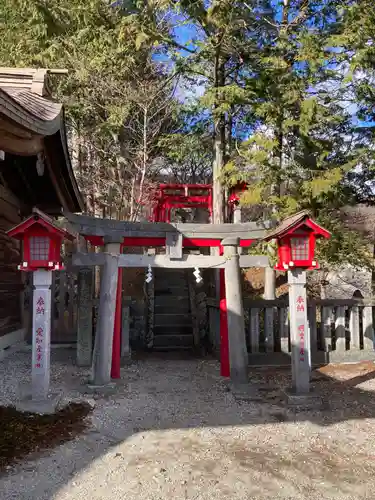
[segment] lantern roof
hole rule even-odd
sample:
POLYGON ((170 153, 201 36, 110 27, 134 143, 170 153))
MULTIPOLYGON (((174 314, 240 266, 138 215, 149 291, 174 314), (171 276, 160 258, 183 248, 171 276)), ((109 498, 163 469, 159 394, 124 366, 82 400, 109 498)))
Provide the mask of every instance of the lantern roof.
POLYGON ((36 208, 33 208, 32 213, 30 216, 19 224, 6 232, 8 236, 17 239, 22 239, 25 232, 30 230, 33 226, 37 226, 46 229, 49 233, 59 237, 64 238, 69 240, 73 240, 75 236, 63 228, 58 227, 54 222, 52 218, 47 215, 43 212, 36 208))
POLYGON ((298 229, 303 228, 308 230, 314 232, 316 237, 330 238, 331 234, 325 229, 314 221, 310 216, 308 211, 304 210, 297 213, 286 218, 275 228, 268 232, 264 240, 268 241, 274 239, 278 238, 282 238, 286 236, 291 235, 298 229))

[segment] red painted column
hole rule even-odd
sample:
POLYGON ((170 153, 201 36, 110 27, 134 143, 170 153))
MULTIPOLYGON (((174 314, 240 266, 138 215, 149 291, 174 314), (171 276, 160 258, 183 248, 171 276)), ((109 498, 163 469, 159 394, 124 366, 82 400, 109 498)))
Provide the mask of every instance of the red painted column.
MULTIPOLYGON (((225 273, 224 269, 220 269, 220 350, 221 372, 221 376, 226 377, 230 377, 229 345, 227 313, 226 294, 225 287, 225 273)), ((220 246, 220 255, 223 255, 223 248, 224 247, 220 246)))
POLYGON ((116 298, 116 306, 114 327, 113 340, 112 356, 111 379, 120 379, 121 349, 121 330, 122 308, 122 268, 118 268, 118 280, 116 298))

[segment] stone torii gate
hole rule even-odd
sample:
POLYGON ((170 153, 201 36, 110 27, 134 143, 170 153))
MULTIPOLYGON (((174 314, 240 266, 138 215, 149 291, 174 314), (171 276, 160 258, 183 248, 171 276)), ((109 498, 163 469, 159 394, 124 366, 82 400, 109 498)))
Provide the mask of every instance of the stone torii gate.
POLYGON ((181 224, 159 223, 134 223, 67 214, 70 229, 79 234, 94 245, 104 246, 104 253, 75 253, 72 258, 72 265, 82 269, 94 266, 102 266, 99 308, 92 365, 92 386, 101 387, 110 384, 113 342, 116 309, 119 305, 118 280, 119 268, 125 267, 198 268, 224 269, 225 281, 229 355, 231 380, 236 383, 247 383, 248 358, 245 333, 240 268, 265 267, 269 265, 268 258, 264 256, 239 254, 239 247, 248 247, 265 236, 266 232, 264 228, 256 223, 230 224, 181 224), (157 247, 165 247, 165 254, 152 255, 142 254, 121 254, 122 246, 157 247), (223 249, 223 255, 196 255, 184 253, 185 247, 218 247, 223 249))

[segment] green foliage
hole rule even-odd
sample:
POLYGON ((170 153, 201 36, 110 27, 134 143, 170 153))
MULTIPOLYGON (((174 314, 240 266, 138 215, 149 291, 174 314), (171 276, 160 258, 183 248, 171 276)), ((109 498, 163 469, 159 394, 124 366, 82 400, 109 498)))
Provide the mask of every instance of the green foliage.
MULTIPOLYGON (((345 16, 353 20, 354 13, 359 7, 348 9, 343 16, 336 1, 300 3, 284 2, 281 11, 281 19, 274 14, 267 31, 274 36, 272 45, 265 34, 257 55, 252 58, 251 73, 245 77, 243 95, 248 99, 241 104, 249 107, 249 123, 253 130, 249 137, 239 142, 222 172, 222 180, 229 186, 240 180, 248 181, 249 189, 241 198, 241 204, 246 207, 257 206, 263 209, 258 211, 260 218, 267 212, 280 220, 284 217, 301 209, 309 209, 316 218, 329 214, 330 225, 339 233, 329 242, 321 246, 322 259, 328 262, 361 262, 369 264, 367 248, 364 238, 344 228, 339 217, 341 207, 364 199, 365 194, 371 194, 363 187, 369 180, 374 158, 359 138, 363 134, 354 127, 352 117, 345 107, 348 92, 344 88, 345 75, 341 75, 338 66, 344 62, 349 53, 326 50, 331 45, 342 46, 346 23, 345 16), (359 164, 367 175, 363 178, 358 170, 359 164), (359 179, 359 184, 354 183, 353 179, 359 179), (314 24, 318 29, 310 29, 314 24)), ((357 89, 370 101, 369 83, 362 80, 357 89)), ((367 42, 367 50, 354 58, 368 60, 373 49, 367 42)), ((359 24, 363 12, 361 8, 356 18, 359 24)), ((345 44, 354 39, 345 34, 345 44)), ((369 32, 372 28, 370 22, 365 25, 369 32)), ((226 106, 230 105, 230 99, 226 99, 226 106)))
POLYGON ((249 182, 249 190, 240 197, 244 207, 259 207, 259 217, 271 216, 280 219, 300 209, 307 209, 334 233, 333 239, 319 246, 322 262, 359 262, 369 265, 367 240, 341 225, 340 208, 358 202, 373 203, 375 163, 374 130, 372 123, 375 119, 375 11, 372 0, 344 2, 337 0, 282 1, 278 3, 267 0, 210 0, 128 0, 118 9, 101 0, 51 0, 47 1, 3 0, 0 6, 0 21, 3 34, 0 57, 6 65, 57 67, 69 68, 69 76, 55 80, 55 95, 66 103, 70 121, 84 138, 95 158, 105 162, 106 170, 99 173, 111 179, 111 188, 124 198, 123 179, 150 179, 162 171, 178 182, 206 182, 214 169, 223 184, 229 187, 241 181, 249 182), (172 99, 177 81, 185 91, 192 90, 188 108, 172 99), (195 28, 190 40, 181 44, 175 33, 182 24, 195 28), (353 102, 366 126, 358 127, 353 118, 353 102), (204 90, 202 97, 193 97, 196 87, 204 90))
POLYGON ((365 237, 349 228, 345 225, 337 214, 330 212, 321 212, 318 218, 319 223, 321 224, 331 232, 331 238, 328 240, 319 240, 317 243, 317 256, 322 267, 328 269, 332 266, 339 268, 344 263, 348 263, 357 268, 362 268, 373 269, 373 255, 370 250, 372 241, 370 237, 365 237))
POLYGON ((167 171, 167 177, 171 182, 182 183, 210 183, 212 176, 212 138, 209 129, 209 123, 205 120, 195 121, 196 113, 196 106, 184 107, 177 114, 175 130, 171 133, 162 135, 158 144, 162 152, 164 161, 162 170, 167 171))
MULTIPOLYGON (((4 0, 0 6, 0 19, 5 21, 2 29, 4 36, 0 51, 0 60, 10 66, 29 66, 52 68, 68 68, 69 76, 54 78, 53 96, 66 104, 70 132, 74 135, 81 165, 77 173, 84 193, 91 202, 105 208, 113 205, 122 208, 129 197, 141 199, 145 177, 150 177, 151 164, 159 153, 157 143, 159 137, 173 121, 175 102, 173 98, 174 82, 152 60, 157 22, 154 6, 162 6, 162 2, 148 2, 147 8, 140 2, 126 2, 126 8, 117 8, 101 0, 57 0, 30 2, 23 0, 4 0)), ((164 35, 164 28, 159 26, 159 36, 164 35)))

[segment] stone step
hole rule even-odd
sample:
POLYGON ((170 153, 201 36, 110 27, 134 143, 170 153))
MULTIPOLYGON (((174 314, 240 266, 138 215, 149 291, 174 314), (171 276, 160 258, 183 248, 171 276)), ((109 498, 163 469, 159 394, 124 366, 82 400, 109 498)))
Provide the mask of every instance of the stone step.
POLYGON ((155 280, 154 287, 155 290, 162 288, 181 288, 188 289, 188 284, 184 281, 178 282, 163 280, 161 281, 155 280))
POLYGON ((187 352, 193 352, 194 348, 194 346, 181 346, 172 345, 168 346, 155 346, 153 347, 153 351, 158 352, 176 352, 180 351, 187 352))
POLYGON ((163 348, 184 347, 194 347, 194 339, 192 335, 160 335, 158 336, 154 336, 154 342, 153 344, 154 348, 163 347, 163 348))
POLYGON ((155 280, 155 287, 160 286, 187 286, 187 280, 185 279, 173 279, 165 278, 161 279, 157 278, 155 280))
POLYGON ((180 314, 189 314, 190 316, 190 303, 188 302, 176 302, 170 301, 170 303, 168 304, 155 304, 154 309, 154 315, 175 313, 180 314))
POLYGON ((170 313, 154 313, 154 326, 161 326, 165 325, 168 326, 172 324, 175 325, 184 325, 188 324, 191 325, 192 321, 191 314, 187 313, 175 313, 174 311, 170 313))
POLYGON ((189 292, 187 287, 164 285, 166 286, 159 286, 155 288, 155 295, 167 295, 172 294, 182 296, 188 296, 189 292))
POLYGON ((185 295, 180 295, 174 294, 172 295, 156 295, 154 298, 154 302, 155 306, 161 306, 170 305, 189 304, 189 296, 185 295))
POLYGON ((187 279, 185 278, 172 278, 166 277, 160 278, 156 277, 155 280, 155 286, 158 286, 159 284, 166 285, 181 285, 186 286, 187 284, 187 279))
POLYGON ((186 270, 185 269, 171 268, 155 268, 155 274, 158 275, 168 275, 168 274, 176 276, 179 275, 184 275, 186 274, 186 270))
POLYGON ((193 331, 191 323, 190 324, 180 325, 168 324, 170 325, 160 325, 154 326, 154 331, 153 329, 154 335, 155 337, 161 335, 159 336, 170 335, 174 336, 187 335, 192 335, 193 331))
POLYGON ((155 282, 162 282, 181 283, 185 283, 187 280, 187 275, 183 274, 174 274, 164 273, 160 274, 154 273, 155 282))

